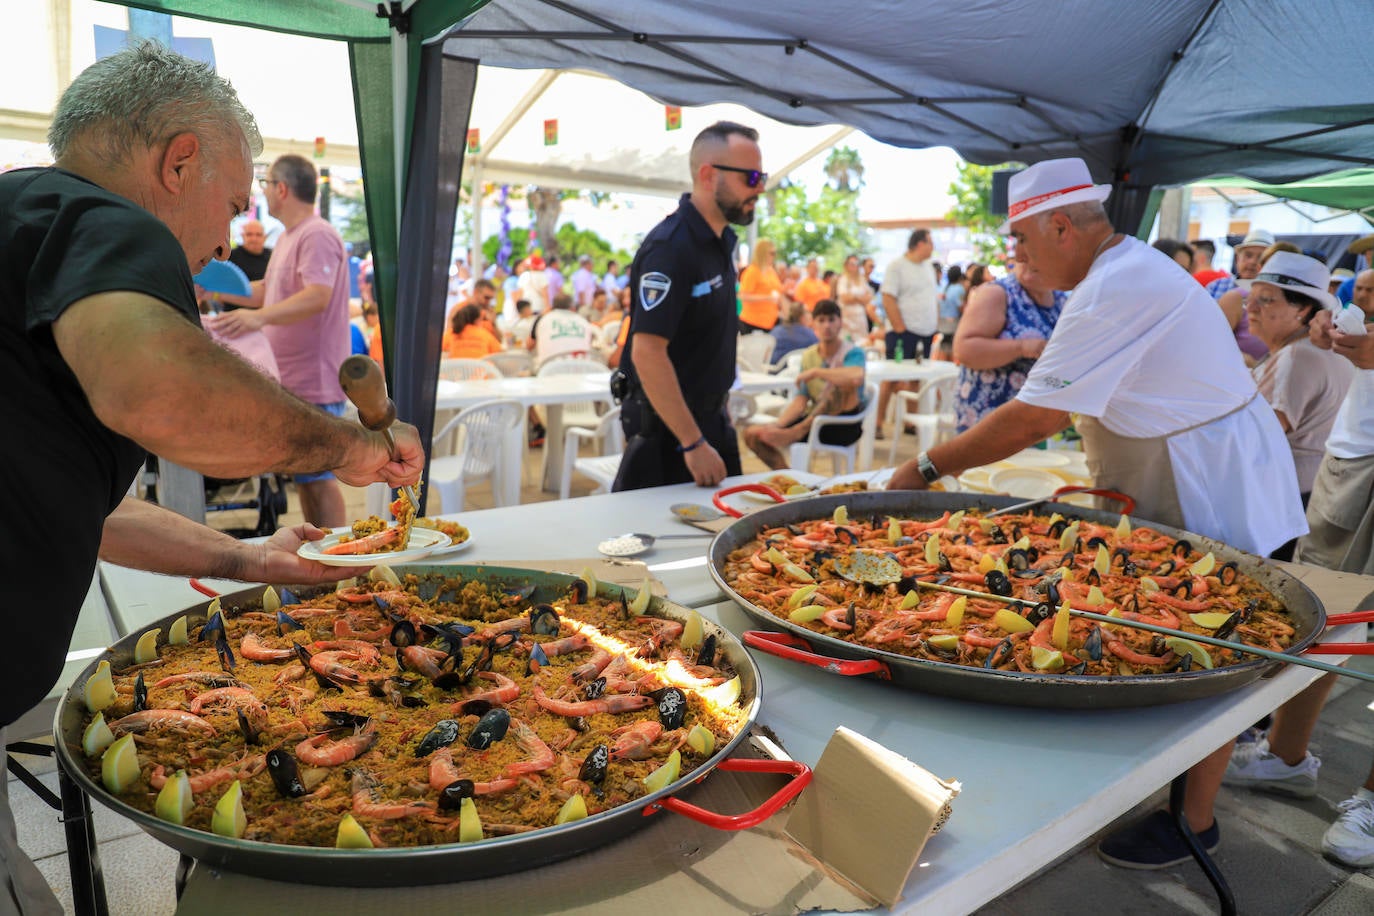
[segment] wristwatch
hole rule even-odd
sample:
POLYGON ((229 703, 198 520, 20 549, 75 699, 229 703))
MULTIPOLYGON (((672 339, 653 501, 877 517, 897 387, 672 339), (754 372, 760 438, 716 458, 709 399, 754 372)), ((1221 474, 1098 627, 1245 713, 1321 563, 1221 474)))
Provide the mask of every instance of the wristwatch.
POLYGON ((917 469, 927 483, 935 483, 941 476, 940 472, 933 463, 930 458, 928 452, 923 451, 917 455, 917 469))

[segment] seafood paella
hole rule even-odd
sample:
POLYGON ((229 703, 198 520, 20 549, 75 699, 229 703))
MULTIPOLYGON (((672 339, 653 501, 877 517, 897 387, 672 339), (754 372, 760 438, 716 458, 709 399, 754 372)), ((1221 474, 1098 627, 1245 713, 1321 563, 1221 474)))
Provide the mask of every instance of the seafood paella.
POLYGON ((470 842, 579 820, 649 795, 703 764, 748 722, 739 702, 740 680, 695 615, 682 622, 659 618, 647 588, 614 597, 601 596, 589 573, 554 603, 531 603, 534 586, 504 588, 460 577, 400 577, 380 566, 369 579, 305 598, 268 588, 260 607, 213 610, 204 623, 179 618, 165 635, 153 630, 140 639, 131 664, 114 671, 104 661, 85 687, 86 717, 79 754, 89 774, 122 801, 167 821, 227 836, 295 846, 394 847, 470 842))
POLYGON ((1281 600, 1231 562, 1221 563, 1189 542, 1122 519, 1117 526, 1030 512, 986 518, 978 511, 947 511, 938 518, 850 518, 842 505, 831 516, 765 529, 727 556, 723 581, 759 609, 812 631, 861 646, 929 661, 1027 673, 1094 676, 1139 675, 1217 668, 1245 661, 1243 652, 1206 646, 1185 636, 1164 636, 1127 625, 1135 621, 1280 651, 1291 645, 1296 629, 1281 600), (1099 622, 1074 615, 1074 610, 1106 615, 1123 623, 1099 622))

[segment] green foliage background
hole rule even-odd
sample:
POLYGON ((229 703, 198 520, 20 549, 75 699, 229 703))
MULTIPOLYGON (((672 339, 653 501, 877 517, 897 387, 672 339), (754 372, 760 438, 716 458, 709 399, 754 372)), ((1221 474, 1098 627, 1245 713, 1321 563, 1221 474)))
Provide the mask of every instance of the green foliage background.
POLYGON ((1017 165, 1013 163, 991 166, 983 166, 961 161, 958 166, 958 176, 949 188, 949 194, 956 199, 946 218, 968 228, 981 262, 988 263, 1004 261, 1008 253, 1007 238, 995 232, 1005 217, 991 214, 992 176, 994 172, 1017 165))

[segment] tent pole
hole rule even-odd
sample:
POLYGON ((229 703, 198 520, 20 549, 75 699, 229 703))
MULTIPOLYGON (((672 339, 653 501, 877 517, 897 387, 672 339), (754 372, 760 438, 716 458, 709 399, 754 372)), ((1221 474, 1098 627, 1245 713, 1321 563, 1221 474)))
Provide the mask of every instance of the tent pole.
MULTIPOLYGON (((397 166, 394 172, 394 188, 395 198, 398 202, 405 200, 405 174, 407 161, 406 140, 406 118, 408 87, 408 49, 406 36, 393 29, 391 33, 392 93, 392 108, 394 159, 397 166)), ((396 231, 399 242, 401 219, 397 218, 396 231)))
POLYGON ((483 168, 481 159, 477 158, 474 163, 472 174, 472 187, 471 204, 473 209, 470 266, 474 280, 481 278, 484 267, 483 259, 482 240, 483 168))

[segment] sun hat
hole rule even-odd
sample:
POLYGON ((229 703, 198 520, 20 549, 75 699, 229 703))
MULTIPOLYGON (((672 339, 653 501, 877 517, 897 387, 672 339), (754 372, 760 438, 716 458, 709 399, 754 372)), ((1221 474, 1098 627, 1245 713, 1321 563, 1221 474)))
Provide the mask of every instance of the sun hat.
POLYGON ((1354 254, 1363 254, 1368 252, 1374 248, 1374 233, 1357 239, 1348 246, 1347 251, 1354 254))
POLYGON ((1342 282, 1355 277, 1355 272, 1347 268, 1337 268, 1331 271, 1331 282, 1342 282))
POLYGON ((1241 242, 1232 247, 1236 250, 1251 247, 1267 248, 1275 244, 1275 239, 1272 233, 1267 230, 1261 229, 1254 229, 1249 232, 1241 242))
POLYGON ((1264 264, 1259 274, 1251 280, 1238 280, 1236 285, 1248 291, 1254 283, 1263 283, 1307 295, 1332 311, 1338 311, 1341 307, 1336 297, 1328 291, 1330 275, 1326 266, 1316 259, 1300 254, 1281 251, 1272 255, 1264 264))
POLYGON ((1012 222, 1059 207, 1086 201, 1103 201, 1110 195, 1111 185, 1094 185, 1084 160, 1077 158, 1065 158, 1039 162, 1013 175, 1008 184, 1008 218, 998 229, 998 234, 1008 234, 1012 222))

